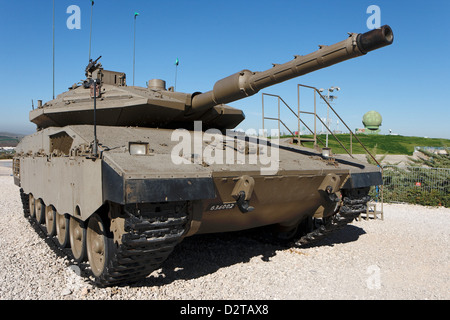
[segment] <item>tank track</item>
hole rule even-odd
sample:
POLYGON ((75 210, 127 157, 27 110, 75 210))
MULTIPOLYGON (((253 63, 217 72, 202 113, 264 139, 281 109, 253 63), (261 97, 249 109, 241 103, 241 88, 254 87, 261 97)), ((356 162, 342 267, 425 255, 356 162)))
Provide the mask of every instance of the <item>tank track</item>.
POLYGON ((24 193, 23 189, 21 187, 20 191, 20 195, 23 207, 23 213, 26 218, 30 216, 29 203, 29 199, 28 195, 24 193))
POLYGON ((367 202, 371 199, 368 193, 370 188, 362 188, 358 189, 343 190, 342 205, 337 213, 328 218, 320 219, 312 219, 309 224, 308 229, 313 229, 313 230, 303 235, 292 243, 291 246, 299 248, 303 248, 311 245, 327 237, 331 233, 343 228, 350 223, 362 213, 366 212, 367 206, 367 202))
POLYGON ((168 203, 157 205, 147 205, 143 211, 141 206, 137 211, 126 206, 125 209, 124 234, 122 235, 121 244, 118 245, 108 268, 108 275, 97 279, 97 284, 103 286, 107 286, 120 283, 137 281, 142 279, 149 275, 153 271, 158 269, 171 253, 175 247, 183 238, 188 226, 187 203, 176 204, 168 203), (157 211, 153 209, 159 208, 157 211))
MULTIPOLYGON (((94 283, 98 286, 103 287, 139 281, 146 277, 152 272, 160 267, 176 246, 183 238, 188 229, 189 224, 188 203, 179 203, 141 204, 137 207, 127 206, 123 207, 124 224, 120 243, 114 243, 112 257, 105 273, 99 277, 95 277, 94 283)), ((20 194, 23 206, 24 217, 30 218, 29 197, 20 188, 20 194)), ((38 226, 45 235, 46 233, 45 226, 41 225, 30 219, 31 222, 38 226)), ((114 235, 110 230, 107 235, 113 242, 114 235)), ((70 250, 62 249, 66 255, 71 255, 70 250)), ((61 249, 56 240, 52 237, 56 246, 61 249)))
MULTIPOLYGON (((106 274, 94 279, 97 286, 108 286, 138 281, 146 277, 152 272, 160 267, 183 237, 187 231, 189 223, 188 203, 162 203, 160 204, 147 204, 136 206, 125 206, 123 211, 124 221, 124 228, 120 244, 116 243, 113 255, 107 268, 106 274)), ((304 222, 297 238, 291 239, 287 242, 279 243, 291 247, 304 248, 326 238, 329 234, 338 230, 350 223, 362 213, 366 211, 367 203, 370 199, 368 195, 368 188, 346 190, 343 194, 342 203, 339 212, 328 218, 322 219, 309 219, 304 222), (309 230, 306 234, 303 230, 309 230)), ((22 189, 20 191, 25 217, 29 217, 29 199, 22 189)), ((113 238, 111 231, 109 236, 113 238)))

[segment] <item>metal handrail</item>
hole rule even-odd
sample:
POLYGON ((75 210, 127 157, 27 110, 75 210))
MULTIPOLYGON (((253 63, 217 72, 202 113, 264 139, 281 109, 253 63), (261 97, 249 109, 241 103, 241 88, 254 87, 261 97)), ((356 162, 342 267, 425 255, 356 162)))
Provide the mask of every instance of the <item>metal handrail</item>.
MULTIPOLYGON (((280 118, 280 100, 298 120, 300 124, 300 122, 314 135, 314 146, 316 146, 318 139, 323 146, 325 144, 317 137, 316 128, 316 124, 313 132, 300 117, 301 113, 314 115, 315 120, 318 119, 322 124, 332 135, 345 151, 353 158, 352 152, 349 152, 348 150, 339 139, 322 120, 317 114, 316 109, 316 100, 314 94, 314 112, 300 111, 300 92, 299 94, 300 87, 303 87, 313 89, 315 93, 317 92, 322 99, 348 130, 352 140, 353 136, 357 141, 363 148, 366 152, 382 170, 381 164, 378 161, 364 145, 343 120, 320 92, 317 88, 310 86, 306 85, 298 84, 298 113, 295 113, 291 107, 284 100, 281 96, 273 94, 262 93, 262 109, 263 131, 264 129, 264 120, 273 120, 278 121, 278 133, 280 136, 280 123, 290 132, 292 136, 296 136, 293 133, 280 118), (278 98, 278 118, 270 117, 265 117, 264 112, 264 96, 270 96, 278 98)), ((298 143, 300 144, 301 140, 300 135, 300 125, 298 127, 298 143)))
MULTIPOLYGON (((280 123, 290 132, 292 136, 296 136, 292 132, 280 118, 280 101, 295 115, 298 120, 298 143, 301 144, 300 131, 300 122, 314 135, 314 147, 317 147, 317 141, 318 139, 323 146, 325 145, 321 139, 317 137, 316 128, 316 119, 318 119, 332 135, 345 151, 353 158, 352 152, 349 152, 339 139, 322 120, 317 114, 316 109, 316 96, 314 93, 314 112, 302 111, 300 109, 300 87, 312 88, 316 94, 316 91, 322 99, 348 130, 350 134, 350 143, 352 146, 352 139, 355 138, 365 151, 374 161, 380 169, 383 177, 383 168, 378 161, 353 132, 324 97, 317 88, 310 86, 298 84, 298 113, 296 114, 288 104, 278 95, 262 93, 262 126, 264 132, 264 120, 273 120, 278 121, 278 134, 281 135, 280 130, 280 123), (264 112, 264 96, 270 96, 278 98, 278 118, 270 117, 265 117, 264 112), (308 125, 300 118, 300 113, 314 115, 314 131, 310 129, 308 125)), ((383 212, 383 185, 381 185, 381 212, 383 212)))
MULTIPOLYGON (((339 119, 349 131, 350 133, 350 141, 352 141, 353 136, 363 148, 366 152, 374 161, 377 164, 381 171, 382 177, 384 176, 384 169, 375 157, 365 146, 353 132, 331 106, 329 103, 320 92, 317 88, 310 86, 300 84, 299 83, 297 87, 298 89, 298 103, 299 115, 300 113, 300 86, 312 89, 319 94, 319 95, 322 99, 339 119)), ((383 184, 382 184, 380 190, 381 188, 381 212, 383 212, 384 192, 383 184)), ((316 105, 315 93, 314 96, 314 108, 315 112, 313 113, 316 113, 316 105)), ((352 158, 353 156, 346 150, 352 158)), ((327 128, 327 130, 331 132, 332 131, 327 128)), ((338 142, 339 140, 335 137, 338 142)))
MULTIPOLYGON (((263 93, 262 94, 262 117, 263 122, 262 127, 264 132, 264 120, 273 120, 277 121, 283 125, 291 134, 292 136, 296 136, 295 135, 285 124, 281 119, 280 116, 280 106, 279 102, 281 101, 295 116, 314 136, 314 145, 316 145, 318 139, 322 145, 325 145, 323 141, 318 137, 316 136, 315 132, 310 129, 309 127, 292 109, 284 100, 281 96, 273 94, 263 93), (276 97, 278 100, 278 118, 269 117, 265 117, 264 114, 264 96, 269 96, 276 97)), ((300 127, 299 125, 298 132, 298 138, 299 136, 298 142, 300 145, 300 127)))
MULTIPOLYGON (((334 109, 324 97, 317 88, 310 86, 299 84, 298 85, 298 91, 300 86, 312 89, 319 94, 319 95, 322 99, 328 106, 344 125, 349 131, 351 138, 355 138, 358 142, 364 149, 369 156, 374 160, 381 169, 382 170, 381 164, 378 161, 364 145, 359 139, 347 125, 337 113, 334 109)), ((337 141, 342 145, 340 142, 328 128, 327 129, 328 131, 333 134, 337 141)), ((351 157, 354 157, 348 151, 344 148, 351 157)))

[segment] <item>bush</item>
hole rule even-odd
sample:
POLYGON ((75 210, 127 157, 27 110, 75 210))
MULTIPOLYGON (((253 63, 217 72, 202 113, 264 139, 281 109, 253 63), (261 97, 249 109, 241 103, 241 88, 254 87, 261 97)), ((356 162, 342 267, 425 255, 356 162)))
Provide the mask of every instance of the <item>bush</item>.
POLYGON ((14 157, 14 153, 0 153, 0 160, 8 159, 12 159, 14 157))
MULTIPOLYGON (((421 205, 432 206, 441 206, 450 207, 450 163, 449 148, 445 147, 447 154, 435 154, 420 150, 422 156, 417 159, 410 158, 409 167, 401 167, 393 165, 387 165, 383 166, 383 181, 384 185, 383 190, 383 201, 388 202, 404 202, 421 205)), ((372 192, 372 197, 377 197, 375 189, 372 192)))
POLYGON ((429 206, 441 206, 450 207, 449 195, 445 195, 436 190, 425 190, 418 188, 411 188, 406 191, 406 198, 408 203, 424 205, 429 206))

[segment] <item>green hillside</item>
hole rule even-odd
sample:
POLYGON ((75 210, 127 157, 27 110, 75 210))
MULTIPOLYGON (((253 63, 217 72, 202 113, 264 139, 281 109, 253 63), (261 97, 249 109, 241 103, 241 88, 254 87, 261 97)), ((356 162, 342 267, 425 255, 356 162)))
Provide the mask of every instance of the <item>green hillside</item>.
POLYGON ((0 147, 14 147, 19 143, 20 139, 8 136, 4 136, 0 135, 0 147))
MULTIPOLYGON (((357 138, 371 151, 376 145, 377 149, 377 154, 385 154, 412 155, 416 146, 437 147, 450 147, 450 139, 431 138, 415 137, 395 135, 357 135, 357 138)), ((329 134, 328 145, 332 150, 334 154, 346 153, 345 151, 335 139, 332 135, 329 134)), ((350 149, 350 134, 338 134, 336 136, 349 151, 350 149)), ((361 154, 365 153, 363 147, 361 147, 356 138, 353 137, 353 147, 352 149, 354 154, 361 154)), ((325 144, 326 139, 326 135, 317 135, 325 144)), ((312 142, 304 142, 304 146, 309 147, 313 147, 312 142)), ((312 136, 306 136, 305 134, 304 138, 312 138, 312 136)), ((320 145, 319 140, 318 143, 320 145)))

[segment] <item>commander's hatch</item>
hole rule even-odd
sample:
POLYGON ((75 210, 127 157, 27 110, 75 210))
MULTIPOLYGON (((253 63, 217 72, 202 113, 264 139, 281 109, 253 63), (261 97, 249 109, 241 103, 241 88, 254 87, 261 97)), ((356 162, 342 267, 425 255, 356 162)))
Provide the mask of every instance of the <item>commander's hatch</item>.
POLYGON ((118 72, 101 69, 97 69, 92 73, 92 77, 98 79, 101 84, 107 84, 117 86, 126 86, 126 74, 122 72, 118 72))

